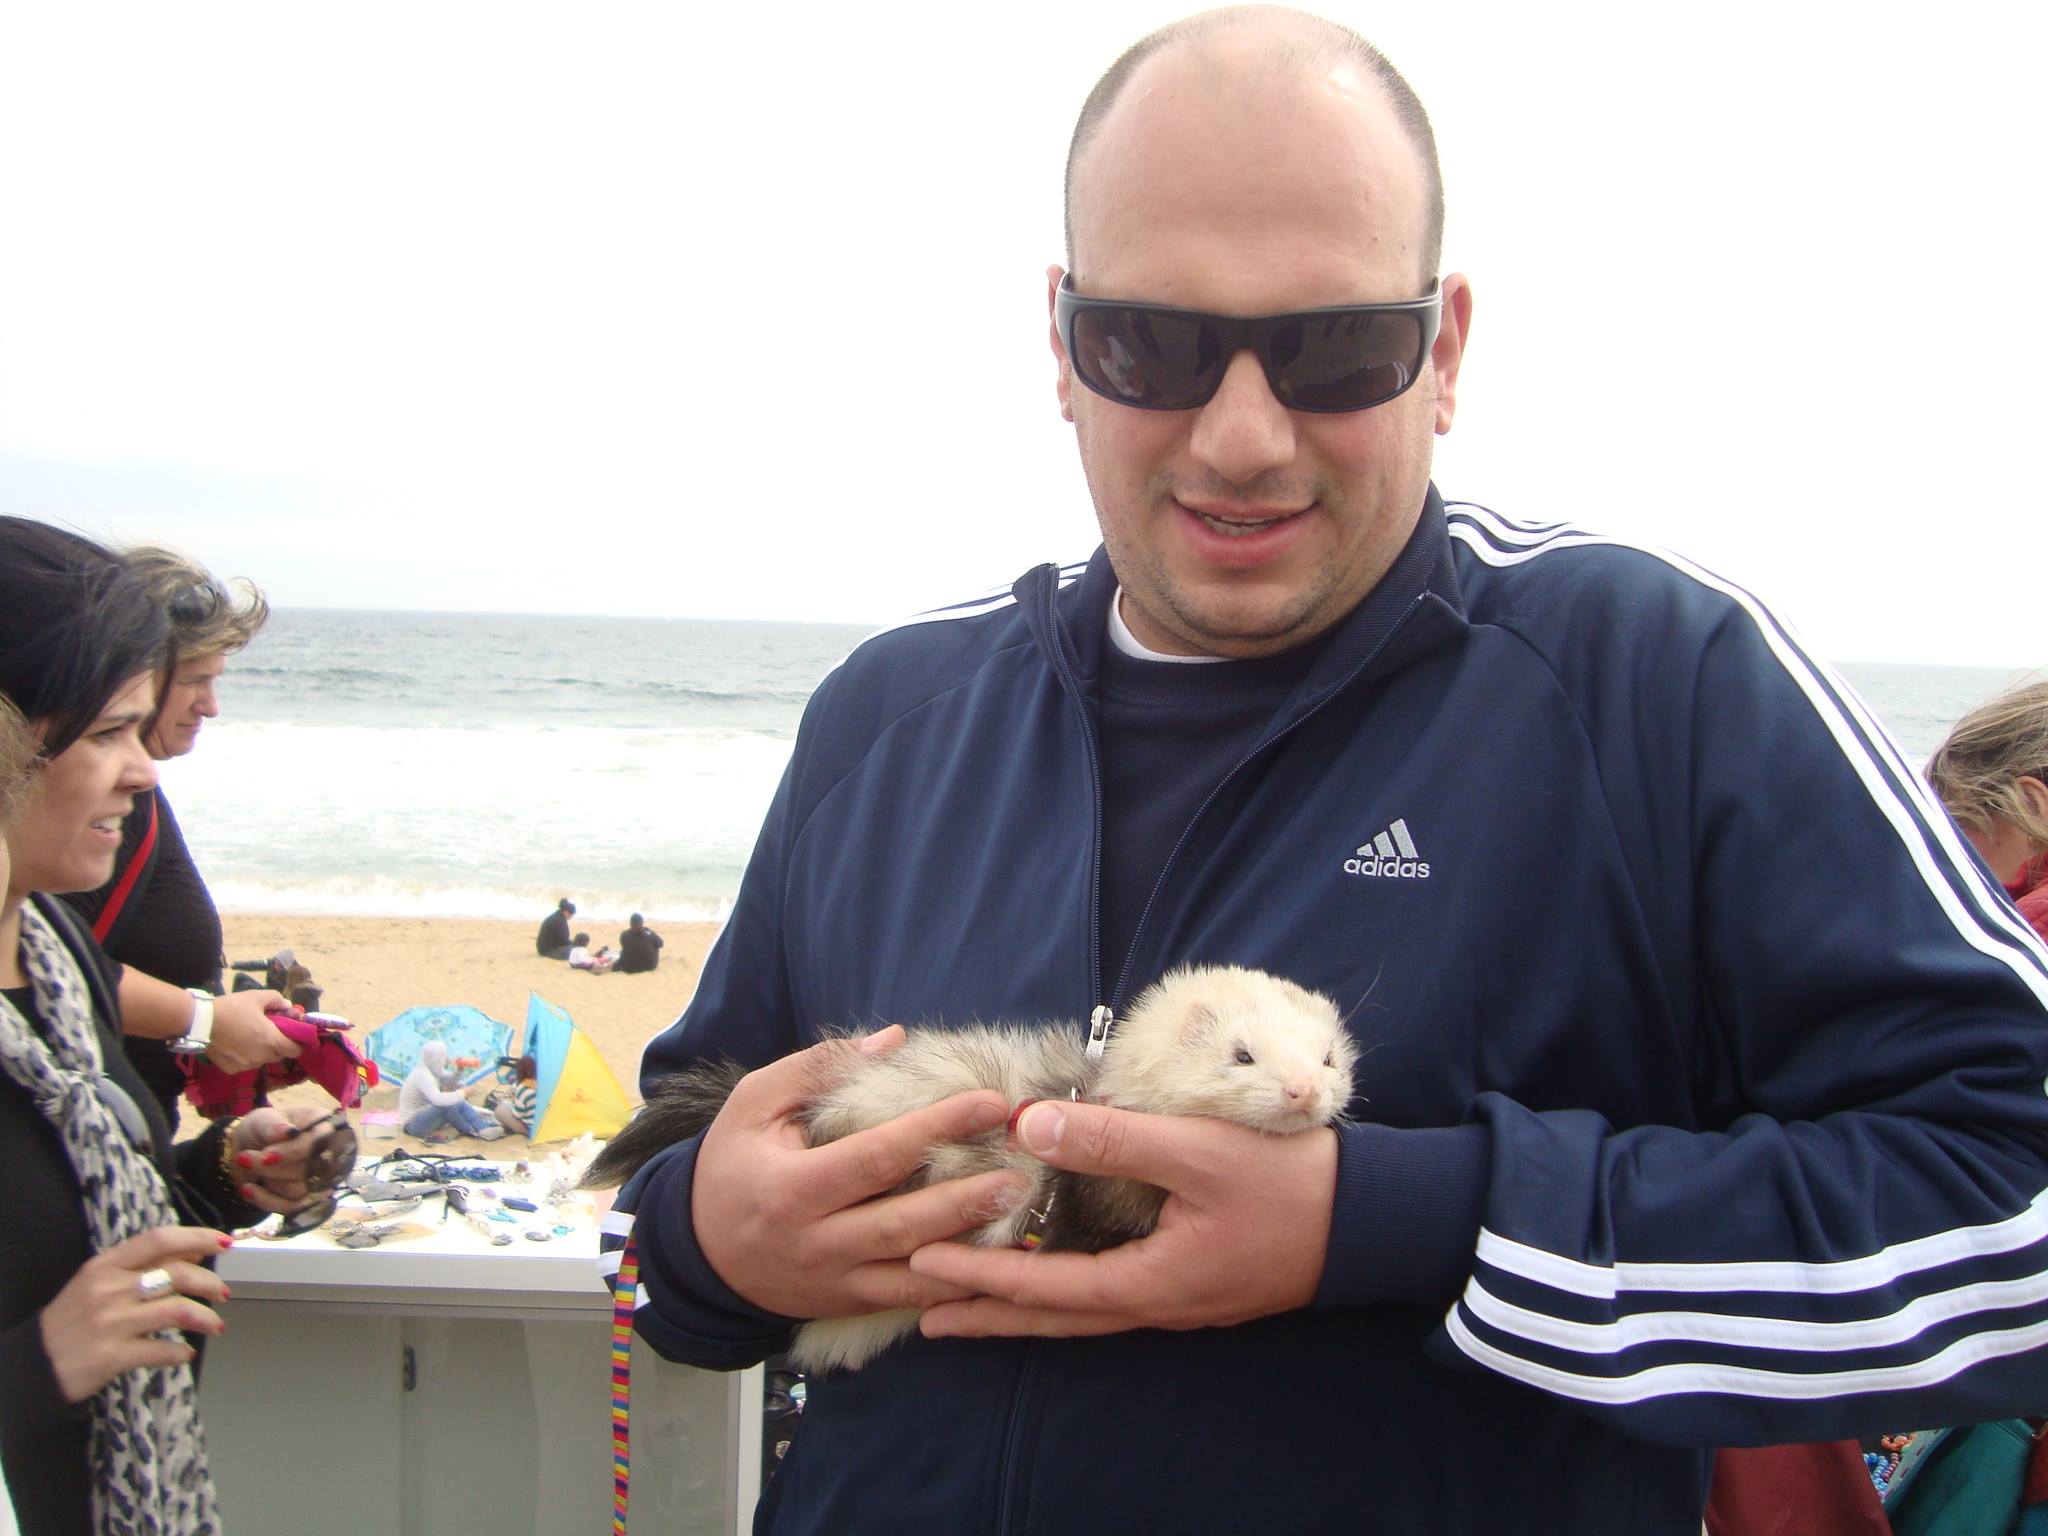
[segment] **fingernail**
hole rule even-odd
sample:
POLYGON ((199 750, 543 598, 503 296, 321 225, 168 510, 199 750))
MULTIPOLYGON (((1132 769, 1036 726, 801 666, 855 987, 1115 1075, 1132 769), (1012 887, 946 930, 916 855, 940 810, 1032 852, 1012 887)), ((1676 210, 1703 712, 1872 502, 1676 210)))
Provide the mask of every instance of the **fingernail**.
POLYGON ((236 1154, 235 1160, 236 1166, 247 1169, 254 1166, 252 1155, 246 1152, 236 1154))
POLYGON ((1030 1111, 1019 1118, 1018 1126, 1022 1140, 1029 1149, 1037 1153, 1048 1153, 1058 1149, 1064 1130, 1064 1111, 1056 1105, 1043 1102, 1030 1106, 1030 1111))
POLYGON ((253 1184, 243 1184, 240 1188, 241 1195, 246 1199, 253 1198, 258 1192, 257 1186, 253 1184))
POLYGON ((1007 1115, 1002 1105, 983 1102, 975 1106, 970 1113, 970 1122, 975 1130, 987 1130, 1005 1122, 1007 1115))
POLYGON ((231 1248, 234 1243, 233 1237, 221 1233, 218 1237, 218 1242, 221 1249, 224 1250, 231 1248))
POLYGON ((282 1160, 281 1153, 274 1151, 270 1151, 265 1154, 262 1160, 264 1166, 270 1166, 274 1165, 282 1160))
POLYGON ((232 1292, 230 1288, 224 1284, 222 1287, 222 1300, 232 1300, 232 1292))
POLYGON ((1025 1099, 1018 1103, 1008 1117, 1007 1122, 1007 1133, 1013 1140, 1016 1136, 1019 1120, 1026 1110, 1042 1101, 1035 1099, 1025 1099))

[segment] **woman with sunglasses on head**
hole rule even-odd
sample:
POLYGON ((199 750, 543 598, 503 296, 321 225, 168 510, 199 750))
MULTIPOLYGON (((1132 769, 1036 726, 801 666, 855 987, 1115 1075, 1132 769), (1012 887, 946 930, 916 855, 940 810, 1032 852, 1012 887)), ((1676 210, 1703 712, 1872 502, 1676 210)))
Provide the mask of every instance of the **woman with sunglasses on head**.
POLYGON ((1968 713, 1955 727, 1929 763, 1928 777, 1944 805, 2023 915, 2043 938, 2048 940, 2048 681, 2009 690, 1968 713))
POLYGON ((297 1129, 318 1110, 259 1110, 179 1146, 118 1045, 115 969, 67 907, 46 893, 93 887, 105 880, 132 797, 155 784, 144 740, 154 720, 165 621, 146 591, 112 554, 73 534, 19 518, 0 518, 0 704, 10 725, 0 752, 6 807, 0 905, 0 1167, 8 1182, 7 1220, 0 1224, 0 1453, 23 1532, 213 1532, 219 1529, 196 1410, 193 1339, 221 1332, 225 1286, 204 1266, 228 1241, 221 1227, 307 1206, 307 1158, 316 1139, 297 1129))
MULTIPOLYGON (((186 1079, 180 1058, 201 1056, 226 1073, 250 1072, 299 1053, 300 1047, 267 1017, 290 1006, 277 991, 257 989, 222 995, 223 938, 218 912, 160 785, 138 797, 126 821, 111 875, 95 889, 66 895, 111 957, 122 965, 120 1000, 126 1052, 175 1127, 186 1079)), ((121 557, 162 611, 169 624, 169 656, 162 673, 160 708, 146 741, 151 758, 161 762, 193 751, 205 721, 219 714, 215 688, 230 656, 248 645, 270 612, 261 592, 244 582, 240 600, 203 568, 167 549, 138 546, 121 557)))

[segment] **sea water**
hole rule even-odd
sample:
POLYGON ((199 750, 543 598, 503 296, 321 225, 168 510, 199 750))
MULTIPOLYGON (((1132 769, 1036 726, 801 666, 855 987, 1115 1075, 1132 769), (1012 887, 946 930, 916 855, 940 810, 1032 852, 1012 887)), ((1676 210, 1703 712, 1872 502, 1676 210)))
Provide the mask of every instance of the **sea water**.
MULTIPOLYGON (((224 911, 539 918, 564 894, 578 902, 579 919, 602 925, 637 910, 656 920, 712 919, 732 897, 790 751, 804 703, 823 676, 870 630, 848 625, 283 610, 232 664, 220 687, 222 709, 190 756, 164 766, 165 785, 217 901, 224 911)), ((1840 668, 1918 767, 1965 710, 2019 678, 2011 671, 1849 663, 1840 668)))

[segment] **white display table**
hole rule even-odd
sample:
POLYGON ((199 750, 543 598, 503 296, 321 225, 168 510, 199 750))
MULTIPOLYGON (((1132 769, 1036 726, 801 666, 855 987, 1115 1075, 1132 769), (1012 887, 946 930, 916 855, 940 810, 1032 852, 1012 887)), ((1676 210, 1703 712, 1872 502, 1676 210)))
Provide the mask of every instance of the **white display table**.
MULTIPOLYGON (((401 1218, 432 1227, 428 1235, 360 1250, 341 1249, 323 1231, 276 1243, 246 1239, 221 1257, 218 1270, 234 1294, 223 1310, 228 1332, 207 1347, 200 1403, 227 1531, 289 1528, 295 1536, 363 1536, 366 1532, 509 1536, 608 1531, 611 1511, 610 1296, 595 1267, 596 1233, 586 1218, 568 1236, 496 1248, 457 1215, 441 1222, 438 1196, 401 1218)), ((734 1536, 750 1524, 761 1468, 762 1370, 716 1374, 668 1364, 636 1340, 633 1353, 631 1529, 654 1536, 734 1536)))

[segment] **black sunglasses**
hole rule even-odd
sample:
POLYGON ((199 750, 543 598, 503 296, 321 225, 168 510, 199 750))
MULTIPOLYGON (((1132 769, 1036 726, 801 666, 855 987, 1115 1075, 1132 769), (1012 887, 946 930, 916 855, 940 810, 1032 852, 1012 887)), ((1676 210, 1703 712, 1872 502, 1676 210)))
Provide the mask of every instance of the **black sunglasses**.
POLYGON ((217 581, 209 579, 186 587, 173 596, 167 604, 167 613, 175 625, 193 627, 209 622, 231 600, 217 581))
POLYGON ((354 1168, 359 1142, 343 1111, 336 1110, 323 1119, 300 1128, 296 1135, 315 1134, 315 1139, 307 1151, 305 1179, 308 1195, 322 1195, 321 1199, 297 1211, 285 1214, 272 1238, 290 1237, 319 1227, 335 1214, 338 1201, 336 1190, 354 1168))
POLYGON ((1076 373, 1090 390, 1118 403, 1152 411, 1200 408, 1214 396, 1234 355, 1246 349, 1257 355, 1272 393, 1287 409, 1323 413, 1358 412, 1402 395, 1420 374, 1441 323, 1441 294, 1434 281, 1425 297, 1408 301, 1335 307, 1247 318, 1128 301, 1082 297, 1071 290, 1071 276, 1062 280, 1055 299, 1056 324, 1076 373))

